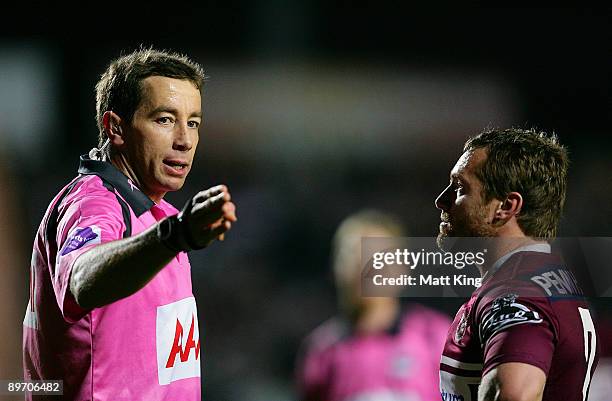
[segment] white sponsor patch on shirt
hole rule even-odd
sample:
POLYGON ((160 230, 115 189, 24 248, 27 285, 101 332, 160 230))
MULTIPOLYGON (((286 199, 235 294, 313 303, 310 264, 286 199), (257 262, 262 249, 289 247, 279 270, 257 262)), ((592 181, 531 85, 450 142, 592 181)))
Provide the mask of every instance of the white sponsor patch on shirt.
POLYGON ((158 377, 159 385, 167 385, 174 381, 187 378, 200 377, 200 342, 197 315, 197 309, 194 297, 189 297, 157 308, 156 327, 156 342, 158 377))
POLYGON ((441 370, 440 373, 440 385, 441 399, 444 401, 477 401, 475 397, 481 380, 481 377, 469 377, 457 375, 441 370))

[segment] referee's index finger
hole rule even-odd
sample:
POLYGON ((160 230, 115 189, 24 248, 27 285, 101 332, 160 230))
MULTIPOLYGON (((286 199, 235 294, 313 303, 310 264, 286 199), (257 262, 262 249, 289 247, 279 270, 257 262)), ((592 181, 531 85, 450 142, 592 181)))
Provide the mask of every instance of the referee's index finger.
POLYGON ((193 199, 197 202, 201 202, 205 201, 210 198, 218 195, 224 192, 227 193, 227 188, 226 186, 221 184, 200 192, 195 195, 193 199))
POLYGON ((191 209, 192 216, 196 216, 199 218, 205 218, 201 223, 208 225, 223 217, 226 211, 222 206, 226 201, 223 199, 226 193, 220 193, 215 196, 210 198, 203 202, 199 202, 193 206, 192 211, 191 209))

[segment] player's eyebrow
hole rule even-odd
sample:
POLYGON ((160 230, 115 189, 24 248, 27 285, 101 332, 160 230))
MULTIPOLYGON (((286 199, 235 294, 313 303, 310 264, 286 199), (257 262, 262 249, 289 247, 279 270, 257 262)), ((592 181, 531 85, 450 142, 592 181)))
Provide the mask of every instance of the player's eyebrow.
POLYGON ((469 181, 466 177, 466 176, 460 173, 451 173, 450 176, 451 181, 456 180, 462 181, 463 182, 468 183, 469 181))

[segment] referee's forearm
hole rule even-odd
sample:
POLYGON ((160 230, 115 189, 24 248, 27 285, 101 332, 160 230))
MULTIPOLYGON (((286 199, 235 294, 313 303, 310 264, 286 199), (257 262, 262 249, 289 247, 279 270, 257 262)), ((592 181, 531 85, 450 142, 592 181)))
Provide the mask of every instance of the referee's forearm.
POLYGON ((124 239, 102 244, 79 256, 73 264, 69 288, 78 305, 85 309, 100 307, 131 295, 146 285, 176 254, 165 246, 157 236, 157 224, 138 235, 124 239))

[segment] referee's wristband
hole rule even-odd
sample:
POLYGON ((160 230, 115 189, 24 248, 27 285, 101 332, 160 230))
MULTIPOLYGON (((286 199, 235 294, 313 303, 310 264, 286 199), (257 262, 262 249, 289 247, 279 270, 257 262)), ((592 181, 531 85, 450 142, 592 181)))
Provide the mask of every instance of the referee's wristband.
POLYGON ((177 253, 189 251, 192 249, 185 239, 182 231, 181 223, 176 214, 161 221, 157 227, 157 235, 161 243, 165 245, 170 250, 177 253))

